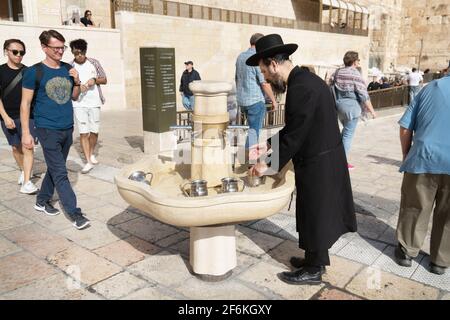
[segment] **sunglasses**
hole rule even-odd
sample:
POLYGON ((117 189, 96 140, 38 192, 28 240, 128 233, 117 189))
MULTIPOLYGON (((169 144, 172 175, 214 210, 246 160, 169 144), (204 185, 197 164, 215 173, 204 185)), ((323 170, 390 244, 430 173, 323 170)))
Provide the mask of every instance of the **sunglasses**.
POLYGON ((18 56, 20 52, 20 56, 24 56, 26 53, 26 51, 24 50, 17 50, 13 49, 15 50, 6 49, 9 51, 15 56, 18 56))

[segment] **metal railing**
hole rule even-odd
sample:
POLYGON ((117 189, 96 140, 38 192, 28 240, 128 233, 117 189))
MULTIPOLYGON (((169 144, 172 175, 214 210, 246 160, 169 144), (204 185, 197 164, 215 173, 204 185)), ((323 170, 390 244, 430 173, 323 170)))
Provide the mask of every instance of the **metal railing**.
POLYGON ((115 0, 113 5, 114 11, 129 11, 170 16, 199 19, 225 22, 257 25, 273 27, 308 30, 313 31, 344 34, 362 36, 368 37, 368 29, 346 28, 332 27, 328 24, 323 24, 316 22, 298 20, 239 11, 188 4, 163 0, 115 0))
MULTIPOLYGON (((370 99, 374 108, 377 109, 398 106, 406 106, 409 102, 409 95, 408 86, 400 86, 386 89, 382 89, 374 91, 369 91, 370 99)), ((277 109, 273 110, 268 106, 267 109, 263 124, 263 129, 270 129, 284 126, 285 122, 285 105, 280 103, 277 109)), ((184 126, 192 125, 192 111, 177 111, 177 125, 184 126)), ((190 132, 183 130, 177 130, 178 141, 181 141, 190 138, 190 132)), ((247 120, 244 113, 240 112, 238 111, 236 125, 247 125, 247 120)))

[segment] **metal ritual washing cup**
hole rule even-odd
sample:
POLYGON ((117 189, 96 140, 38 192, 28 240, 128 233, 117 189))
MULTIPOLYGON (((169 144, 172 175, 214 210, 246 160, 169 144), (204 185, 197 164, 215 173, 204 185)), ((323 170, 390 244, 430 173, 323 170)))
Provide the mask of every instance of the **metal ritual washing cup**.
POLYGON ((249 175, 247 176, 248 180, 248 183, 250 187, 258 187, 260 185, 265 183, 265 176, 259 177, 255 175, 249 175))
POLYGON ((207 184, 207 180, 198 179, 188 182, 187 182, 182 186, 182 190, 185 195, 192 197, 197 197, 206 196, 208 195, 207 184), (188 194, 186 193, 185 186, 187 185, 190 184, 190 193, 188 194))
POLYGON ((151 185, 151 181, 153 177, 153 174, 149 172, 147 173, 146 173, 142 171, 134 171, 129 175, 128 179, 135 181, 141 182, 147 184, 147 185, 151 185), (147 175, 151 175, 150 181, 146 179, 147 177, 147 175))
MULTIPOLYGON (((222 193, 239 192, 239 182, 243 182, 242 181, 232 177, 227 177, 222 179, 221 178, 222 184, 222 193)), ((243 186, 243 190, 245 188, 244 184, 243 186)))

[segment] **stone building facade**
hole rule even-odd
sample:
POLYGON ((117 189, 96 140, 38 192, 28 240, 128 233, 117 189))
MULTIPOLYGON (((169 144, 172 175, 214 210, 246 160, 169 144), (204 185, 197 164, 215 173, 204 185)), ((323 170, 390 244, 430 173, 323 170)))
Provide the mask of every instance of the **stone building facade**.
MULTIPOLYGON (((365 76, 369 67, 376 67, 385 72, 393 72, 415 66, 423 70, 427 68, 434 70, 442 69, 450 57, 450 43, 448 35, 450 31, 449 16, 450 4, 448 0, 253 0, 169 0, 4 0, 0 6, 0 34, 10 34, 15 22, 1 23, 4 19, 17 21, 18 35, 31 29, 54 28, 73 30, 68 33, 83 35, 85 32, 93 44, 91 54, 100 57, 105 55, 104 47, 119 48, 110 64, 123 66, 116 80, 116 92, 124 92, 126 108, 139 108, 140 91, 138 47, 147 46, 167 46, 176 48, 177 79, 184 68, 183 61, 193 60, 204 79, 233 81, 235 56, 248 47, 248 40, 252 33, 280 33, 286 41, 298 43, 301 48, 293 55, 294 63, 315 65, 319 74, 322 78, 342 63, 342 56, 348 50, 359 51, 365 76), (101 29, 90 30, 77 26, 64 26, 76 12, 81 17, 86 9, 92 10, 94 20, 101 29), (102 45, 107 39, 115 39, 115 44, 102 45)), ((40 48, 35 44, 38 53, 40 48)))

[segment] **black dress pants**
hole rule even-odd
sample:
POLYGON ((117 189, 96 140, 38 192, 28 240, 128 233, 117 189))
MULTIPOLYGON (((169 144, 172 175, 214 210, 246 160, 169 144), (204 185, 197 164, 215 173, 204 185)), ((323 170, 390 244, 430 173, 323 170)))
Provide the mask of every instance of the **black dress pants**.
POLYGON ((309 266, 316 266, 314 267, 325 266, 330 265, 330 260, 328 250, 324 250, 320 251, 305 251, 305 264, 309 266))

